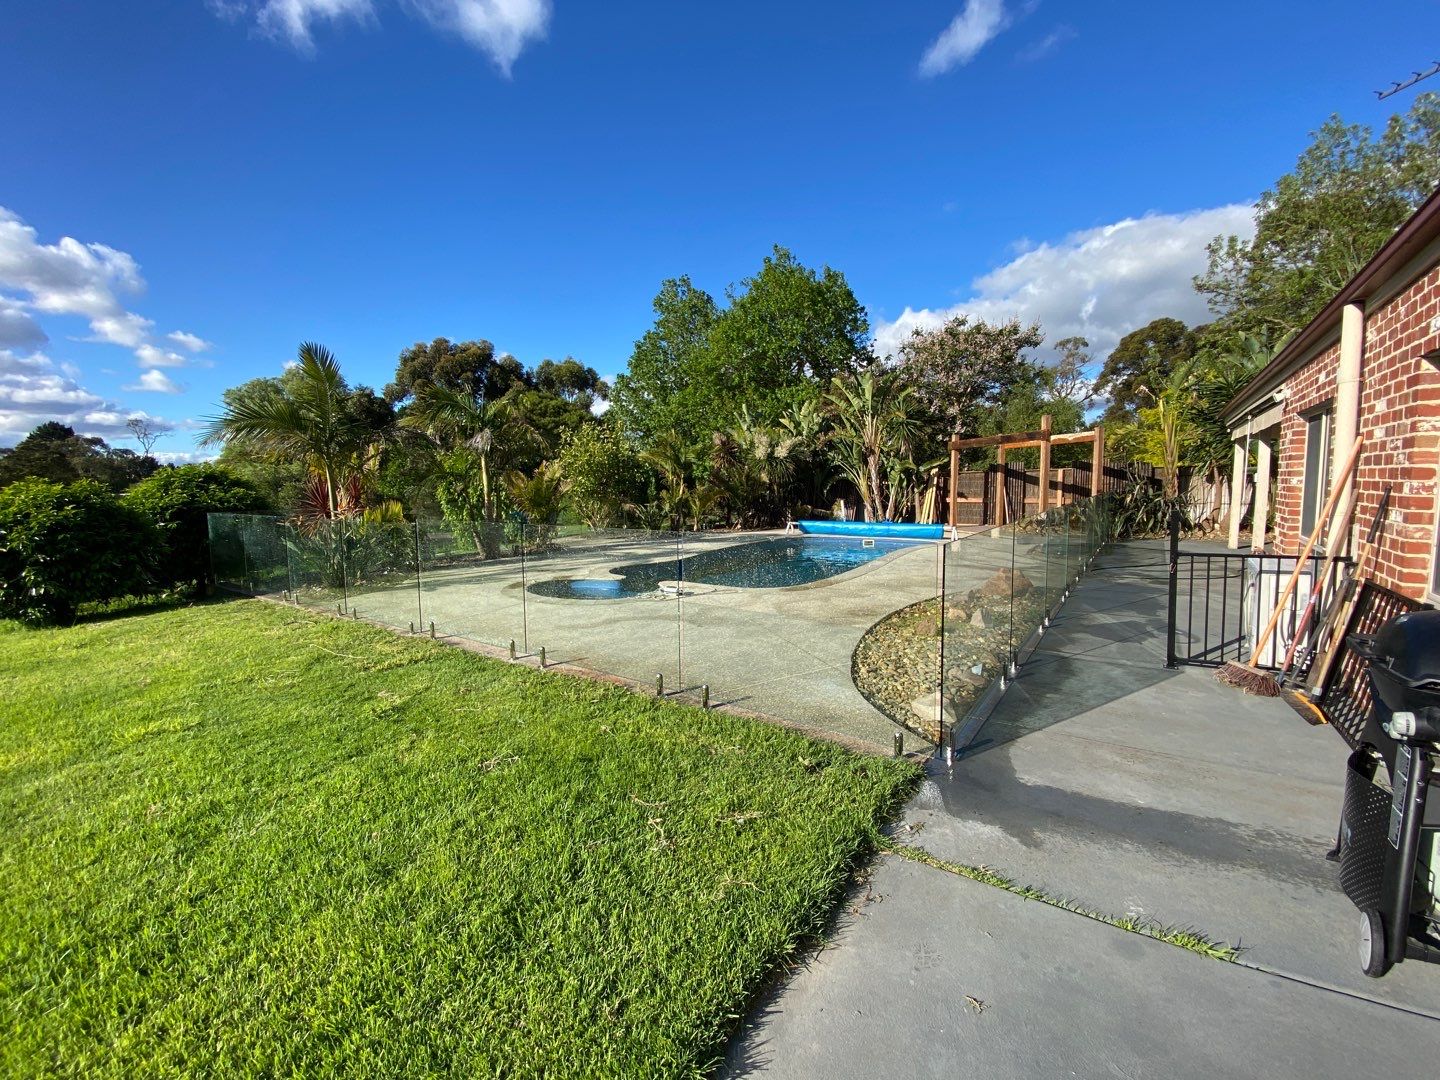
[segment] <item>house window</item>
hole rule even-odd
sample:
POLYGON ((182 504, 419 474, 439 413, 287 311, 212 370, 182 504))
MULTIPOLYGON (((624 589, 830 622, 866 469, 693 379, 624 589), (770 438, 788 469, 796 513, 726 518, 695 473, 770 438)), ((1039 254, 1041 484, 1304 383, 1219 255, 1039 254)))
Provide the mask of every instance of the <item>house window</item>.
POLYGON ((1301 538, 1308 538, 1314 530, 1329 488, 1331 459, 1330 434, 1330 415, 1328 411, 1311 414, 1306 419, 1305 461, 1303 479, 1300 531, 1301 538))

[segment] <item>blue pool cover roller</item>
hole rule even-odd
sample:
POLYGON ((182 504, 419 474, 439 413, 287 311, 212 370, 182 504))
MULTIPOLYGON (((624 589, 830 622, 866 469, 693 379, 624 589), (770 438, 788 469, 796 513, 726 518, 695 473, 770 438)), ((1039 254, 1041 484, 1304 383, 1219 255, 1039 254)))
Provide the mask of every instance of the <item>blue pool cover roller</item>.
POLYGON ((940 524, 912 524, 906 523, 817 520, 803 520, 795 523, 799 530, 805 534, 938 540, 944 537, 944 526, 940 524))

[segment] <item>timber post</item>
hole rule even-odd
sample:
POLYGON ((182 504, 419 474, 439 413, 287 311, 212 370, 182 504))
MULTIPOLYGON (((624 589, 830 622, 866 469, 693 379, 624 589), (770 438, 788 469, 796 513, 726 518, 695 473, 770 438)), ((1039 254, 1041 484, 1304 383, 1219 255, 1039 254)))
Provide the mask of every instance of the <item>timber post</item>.
POLYGON ((1094 430, 1094 437, 1092 444, 1091 497, 1097 496, 1101 493, 1104 469, 1104 435, 1102 425, 1097 425, 1094 430))
POLYGON ((957 485, 959 458, 959 449, 951 445, 950 450, 950 466, 948 490, 948 523, 951 528, 958 526, 957 485))
POLYGON ((1043 515, 1049 508, 1049 491, 1051 475, 1051 436, 1052 420, 1050 414, 1044 414, 1041 419, 1040 454, 1039 472, 1040 476, 1038 512, 1043 515))

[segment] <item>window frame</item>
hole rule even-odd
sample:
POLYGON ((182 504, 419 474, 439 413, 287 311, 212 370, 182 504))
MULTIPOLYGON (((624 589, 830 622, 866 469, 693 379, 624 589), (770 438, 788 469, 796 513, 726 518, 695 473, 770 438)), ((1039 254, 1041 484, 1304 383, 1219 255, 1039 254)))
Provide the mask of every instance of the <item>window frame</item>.
MULTIPOLYGON (((1333 453, 1333 416, 1332 403, 1328 401, 1300 414, 1305 425, 1304 434, 1305 443, 1301 475, 1301 498, 1298 525, 1298 539, 1302 544, 1317 528, 1328 492, 1328 486, 1334 472, 1333 453), (1318 426, 1320 436, 1318 453, 1313 453, 1312 436, 1318 426), (1312 465, 1319 471, 1319 477, 1312 477, 1312 465)), ((1325 536, 1317 538, 1316 550, 1324 551, 1325 536)))

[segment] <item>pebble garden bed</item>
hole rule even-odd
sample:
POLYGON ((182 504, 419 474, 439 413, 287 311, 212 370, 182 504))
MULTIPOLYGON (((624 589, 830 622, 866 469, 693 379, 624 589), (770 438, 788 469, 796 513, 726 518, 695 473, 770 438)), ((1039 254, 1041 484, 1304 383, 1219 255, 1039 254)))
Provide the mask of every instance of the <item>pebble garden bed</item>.
MULTIPOLYGON (((1011 571, 1000 571, 976 589, 946 597, 944 710, 947 724, 963 717, 991 682, 1000 675, 1011 653, 1038 623, 1045 597, 1023 573, 1014 572, 1012 604, 1011 571), (1011 626, 1012 612, 1016 631, 1012 641, 1011 626)), ((852 656, 852 680, 863 696, 890 719, 936 744, 940 737, 936 700, 939 679, 941 630, 938 599, 932 598, 901 609, 879 620, 863 635, 852 656)))

